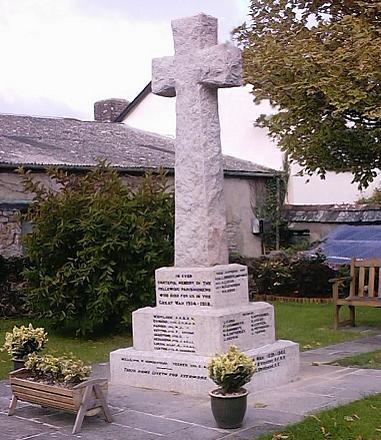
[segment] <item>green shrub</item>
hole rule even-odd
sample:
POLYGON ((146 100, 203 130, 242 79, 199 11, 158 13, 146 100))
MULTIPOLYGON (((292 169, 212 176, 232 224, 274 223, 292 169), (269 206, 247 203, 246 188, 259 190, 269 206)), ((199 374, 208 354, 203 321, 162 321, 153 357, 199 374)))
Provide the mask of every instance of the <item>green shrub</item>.
POLYGON ((290 269, 291 275, 295 281, 297 296, 306 297, 319 297, 332 296, 332 285, 328 281, 336 276, 336 272, 325 263, 326 259, 323 254, 319 254, 314 257, 300 257, 291 263, 290 269))
POLYGON ((318 297, 332 297, 331 285, 328 280, 337 276, 337 272, 326 264, 324 256, 320 254, 315 257, 309 257, 299 256, 295 257, 291 260, 271 257, 262 256, 258 258, 245 258, 236 256, 232 256, 231 261, 248 266, 249 289, 251 294, 263 294, 283 296, 318 297))
POLYGON ((24 279, 22 273, 25 262, 24 258, 18 257, 5 258, 0 255, 0 317, 8 317, 18 315, 24 315, 28 313, 25 307, 25 298, 23 286, 24 286, 24 279))
POLYGON ((117 172, 100 163, 96 168, 83 175, 72 175, 53 169, 48 171, 48 175, 61 190, 54 191, 33 180, 29 174, 24 174, 24 187, 36 196, 24 217, 33 224, 33 231, 25 239, 25 248, 29 263, 24 272, 28 282, 27 302, 31 310, 40 317, 46 318, 63 328, 74 330, 83 335, 88 334, 108 326, 117 329, 130 324, 132 310, 154 303, 154 271, 157 267, 173 264, 173 195, 168 190, 165 176, 148 174, 143 178, 136 188, 132 189, 124 184, 117 172))
POLYGON ((259 293, 267 294, 282 295, 291 294, 296 288, 294 279, 288 263, 281 261, 271 261, 269 260, 262 263, 259 269, 259 272, 256 279, 257 288, 259 293))
POLYGON ((68 387, 75 386, 88 378, 91 372, 91 367, 82 361, 72 357, 65 356, 55 357, 49 354, 42 356, 33 353, 28 356, 25 366, 29 371, 29 373, 34 379, 43 381, 52 384, 62 384, 68 387))
MULTIPOLYGON (((342 278, 347 278, 341 282, 340 288, 342 292, 349 292, 350 284, 351 280, 349 279, 350 275, 350 264, 344 264, 339 266, 335 274, 335 277, 342 278)), ((378 289, 378 285, 376 281, 375 289, 378 289)), ((358 279, 358 274, 356 274, 356 279, 358 279)))

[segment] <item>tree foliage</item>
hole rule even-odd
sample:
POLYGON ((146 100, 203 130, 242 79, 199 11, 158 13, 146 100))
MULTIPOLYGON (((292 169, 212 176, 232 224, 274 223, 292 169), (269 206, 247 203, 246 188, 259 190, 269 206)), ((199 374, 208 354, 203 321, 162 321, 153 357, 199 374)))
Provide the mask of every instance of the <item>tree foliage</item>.
POLYGON ((252 84, 256 103, 268 98, 279 110, 274 116, 261 116, 257 122, 260 126, 268 128, 271 136, 277 140, 282 150, 288 153, 291 160, 299 162, 305 172, 310 174, 316 172, 323 177, 327 171, 351 171, 359 187, 365 187, 372 181, 380 167, 381 155, 381 1, 339 0, 251 0, 250 21, 235 30, 235 36, 244 48, 245 82, 252 84))
POLYGON ((171 264, 173 260, 173 217, 174 209, 172 192, 168 192, 165 175, 146 175, 134 190, 126 186, 116 172, 101 163, 97 168, 84 175, 69 175, 65 172, 53 169, 48 172, 49 176, 61 190, 55 191, 39 183, 28 174, 24 174, 24 187, 35 195, 34 202, 24 217, 33 224, 33 231, 25 240, 26 255, 29 261, 25 274, 28 281, 27 302, 32 311, 60 326, 75 330, 82 334, 91 333, 107 325, 115 329, 129 323, 132 309, 154 304, 154 270, 158 267, 171 264))
POLYGON ((360 204, 376 204, 380 205, 381 203, 381 189, 379 188, 375 188, 370 196, 366 197, 362 197, 357 200, 357 203, 360 204))

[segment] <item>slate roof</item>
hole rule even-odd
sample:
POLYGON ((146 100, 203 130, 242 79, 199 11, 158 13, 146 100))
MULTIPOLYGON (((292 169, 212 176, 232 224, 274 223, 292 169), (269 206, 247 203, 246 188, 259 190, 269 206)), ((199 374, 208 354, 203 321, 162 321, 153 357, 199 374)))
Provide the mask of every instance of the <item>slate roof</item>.
POLYGON ((345 204, 338 205, 286 205, 284 208, 284 217, 290 222, 323 223, 381 223, 381 205, 375 205, 345 204))
MULTIPOLYGON (((0 168, 13 168, 19 165, 37 169, 52 165, 56 165, 66 168, 82 168, 94 166, 99 158, 105 159, 114 167, 126 172, 142 172, 149 169, 157 169, 161 166, 168 170, 173 172, 174 164, 174 139, 136 129, 121 123, 106 123, 63 118, 45 118, 0 114, 0 168)), ((224 155, 224 164, 225 174, 250 177, 259 176, 273 176, 277 171, 247 161, 224 155)))

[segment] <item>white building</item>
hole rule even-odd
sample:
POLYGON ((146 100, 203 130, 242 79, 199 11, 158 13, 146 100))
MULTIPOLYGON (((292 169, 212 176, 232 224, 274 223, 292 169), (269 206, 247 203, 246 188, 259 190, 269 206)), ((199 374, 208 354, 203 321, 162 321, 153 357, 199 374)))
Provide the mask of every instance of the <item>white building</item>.
MULTIPOLYGON (((268 136, 266 130, 253 125, 261 113, 269 114, 273 111, 268 103, 263 103, 255 106, 249 86, 238 88, 219 89, 219 104, 222 150, 224 154, 251 161, 257 164, 279 170, 283 169, 283 159, 284 155, 277 146, 268 136)), ((372 185, 362 193, 358 190, 357 184, 352 184, 352 175, 348 173, 327 173, 325 180, 321 180, 319 176, 315 175, 311 177, 297 175, 299 168, 294 164, 291 169, 291 177, 289 183, 287 203, 292 204, 315 204, 350 203, 354 202, 360 197, 371 193, 377 182, 372 185)), ((120 115, 117 120, 136 128, 168 136, 175 137, 175 98, 168 98, 151 94, 149 83, 144 90, 130 103, 120 115)))

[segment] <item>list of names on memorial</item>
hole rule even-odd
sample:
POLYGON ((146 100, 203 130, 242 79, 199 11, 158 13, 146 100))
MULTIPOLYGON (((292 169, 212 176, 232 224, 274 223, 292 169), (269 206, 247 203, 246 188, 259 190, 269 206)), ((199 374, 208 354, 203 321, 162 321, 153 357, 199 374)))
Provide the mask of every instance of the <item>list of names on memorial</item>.
POLYGON ((153 346, 154 350, 169 351, 187 353, 196 353, 195 346, 194 336, 195 330, 195 322, 193 317, 180 314, 176 315, 160 314, 155 314, 153 318, 153 346))
POLYGON ((252 311, 248 312, 244 312, 241 314, 230 318, 225 320, 222 325, 223 337, 223 341, 233 341, 239 339, 241 335, 246 334, 253 336, 264 334, 270 329, 270 316, 268 312, 257 312, 252 311))
POLYGON ((247 275, 246 269, 231 269, 228 270, 216 272, 216 276, 215 281, 216 290, 224 294, 232 294, 236 292, 238 288, 240 288, 243 280, 247 275))

